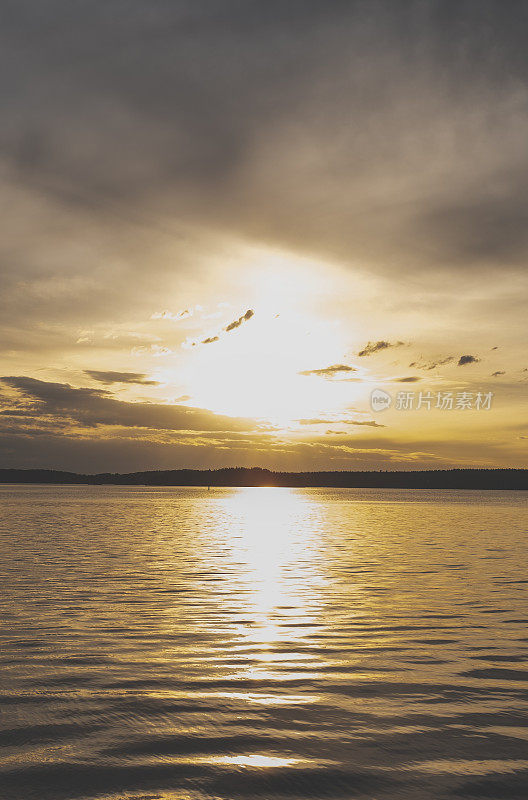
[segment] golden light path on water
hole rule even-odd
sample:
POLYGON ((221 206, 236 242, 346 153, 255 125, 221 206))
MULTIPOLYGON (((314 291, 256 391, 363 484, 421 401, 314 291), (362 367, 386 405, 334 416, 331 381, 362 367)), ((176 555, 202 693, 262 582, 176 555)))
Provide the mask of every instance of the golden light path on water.
POLYGON ((308 626, 316 601, 316 590, 324 580, 317 558, 318 541, 318 527, 305 525, 309 507, 304 497, 289 489, 262 488, 238 493, 227 500, 228 513, 237 522, 229 528, 227 543, 233 548, 233 556, 241 564, 241 575, 246 584, 247 600, 246 610, 255 623, 250 627, 241 627, 240 632, 251 644, 260 649, 262 660, 271 660, 279 655, 272 652, 272 646, 288 635, 281 627, 280 621, 290 616, 308 626), (299 583, 296 579, 299 569, 303 569, 303 581, 299 583))
POLYGON ((162 800, 254 800, 258 798, 412 800, 500 796, 497 781, 516 799, 526 778, 527 649, 526 634, 526 499, 521 493, 342 490, 74 487, 0 487, 0 543, 4 551, 1 650, 4 747, 0 775, 7 797, 28 800, 135 800, 147 796, 162 800))
MULTIPOLYGON (((266 683, 272 688, 274 682, 317 679, 313 654, 295 652, 287 645, 291 638, 291 624, 308 631, 321 610, 320 591, 324 585, 323 563, 319 557, 320 530, 316 520, 316 511, 306 497, 290 488, 258 487, 232 493, 221 502, 219 512, 229 517, 229 525, 222 528, 222 539, 216 544, 228 552, 230 561, 237 565, 243 601, 239 610, 245 621, 234 628, 239 640, 233 651, 240 652, 240 658, 230 667, 229 680, 235 682, 241 680, 266 683), (306 525, 307 517, 311 517, 312 525, 306 525), (250 652, 252 665, 247 664, 250 652)), ((318 766, 313 760, 254 752, 241 755, 222 755, 201 757, 200 762, 224 766, 251 767, 258 769, 318 766)), ((317 702, 317 696, 287 694, 279 693, 246 692, 238 696, 251 704, 294 706, 299 703, 317 702)), ((217 694, 228 699, 233 699, 233 691, 217 694)))

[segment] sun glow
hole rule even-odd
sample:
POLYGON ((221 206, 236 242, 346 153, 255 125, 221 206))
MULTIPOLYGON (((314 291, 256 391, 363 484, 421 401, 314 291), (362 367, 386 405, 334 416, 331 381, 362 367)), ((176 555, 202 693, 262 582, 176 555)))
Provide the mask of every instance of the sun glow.
MULTIPOLYGON (((285 426, 300 418, 320 414, 323 409, 337 408, 344 399, 353 400, 358 389, 353 382, 348 382, 346 392, 335 388, 339 381, 314 380, 300 372, 320 366, 325 366, 346 357, 346 339, 338 322, 325 317, 318 306, 323 275, 321 266, 310 262, 310 270, 304 261, 268 256, 265 263, 252 265, 246 280, 250 285, 246 293, 247 307, 254 311, 253 316, 239 328, 227 333, 221 328, 209 331, 205 337, 218 335, 218 340, 208 344, 198 343, 192 350, 192 357, 189 361, 186 378, 192 389, 193 402, 216 412, 236 416, 262 418, 274 424, 285 426)), ((325 272, 326 290, 331 282, 325 272)))

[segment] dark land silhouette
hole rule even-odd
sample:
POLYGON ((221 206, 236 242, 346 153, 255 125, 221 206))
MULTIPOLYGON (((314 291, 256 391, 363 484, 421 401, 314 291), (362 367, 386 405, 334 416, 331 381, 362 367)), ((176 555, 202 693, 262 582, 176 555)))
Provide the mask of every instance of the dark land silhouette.
POLYGON ((276 472, 257 467, 251 468, 227 468, 212 470, 202 470, 186 469, 124 473, 81 474, 72 472, 42 469, 0 469, 0 483, 82 484, 105 485, 181 486, 213 486, 236 487, 262 486, 285 487, 381 488, 506 490, 528 490, 528 469, 463 469, 408 471, 325 471, 303 472, 276 472))

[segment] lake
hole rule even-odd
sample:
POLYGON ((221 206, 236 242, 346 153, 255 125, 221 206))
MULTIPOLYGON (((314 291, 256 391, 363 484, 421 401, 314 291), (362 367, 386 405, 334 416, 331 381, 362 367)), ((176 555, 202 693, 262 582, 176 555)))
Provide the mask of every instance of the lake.
POLYGON ((220 489, 2 485, 0 489, 1 674, 0 797, 12 800, 56 800, 88 798, 147 800, 362 798, 366 800, 527 799, 528 791, 528 494, 520 492, 262 488, 220 489))

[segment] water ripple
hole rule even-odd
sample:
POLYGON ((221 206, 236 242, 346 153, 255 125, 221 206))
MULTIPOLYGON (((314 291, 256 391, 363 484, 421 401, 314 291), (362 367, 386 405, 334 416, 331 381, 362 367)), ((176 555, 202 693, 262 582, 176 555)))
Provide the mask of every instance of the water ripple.
POLYGON ((234 489, 0 486, 1 671, 0 798, 7 800, 224 800, 333 798, 373 800, 526 799, 528 792, 527 500, 520 492, 234 489))

